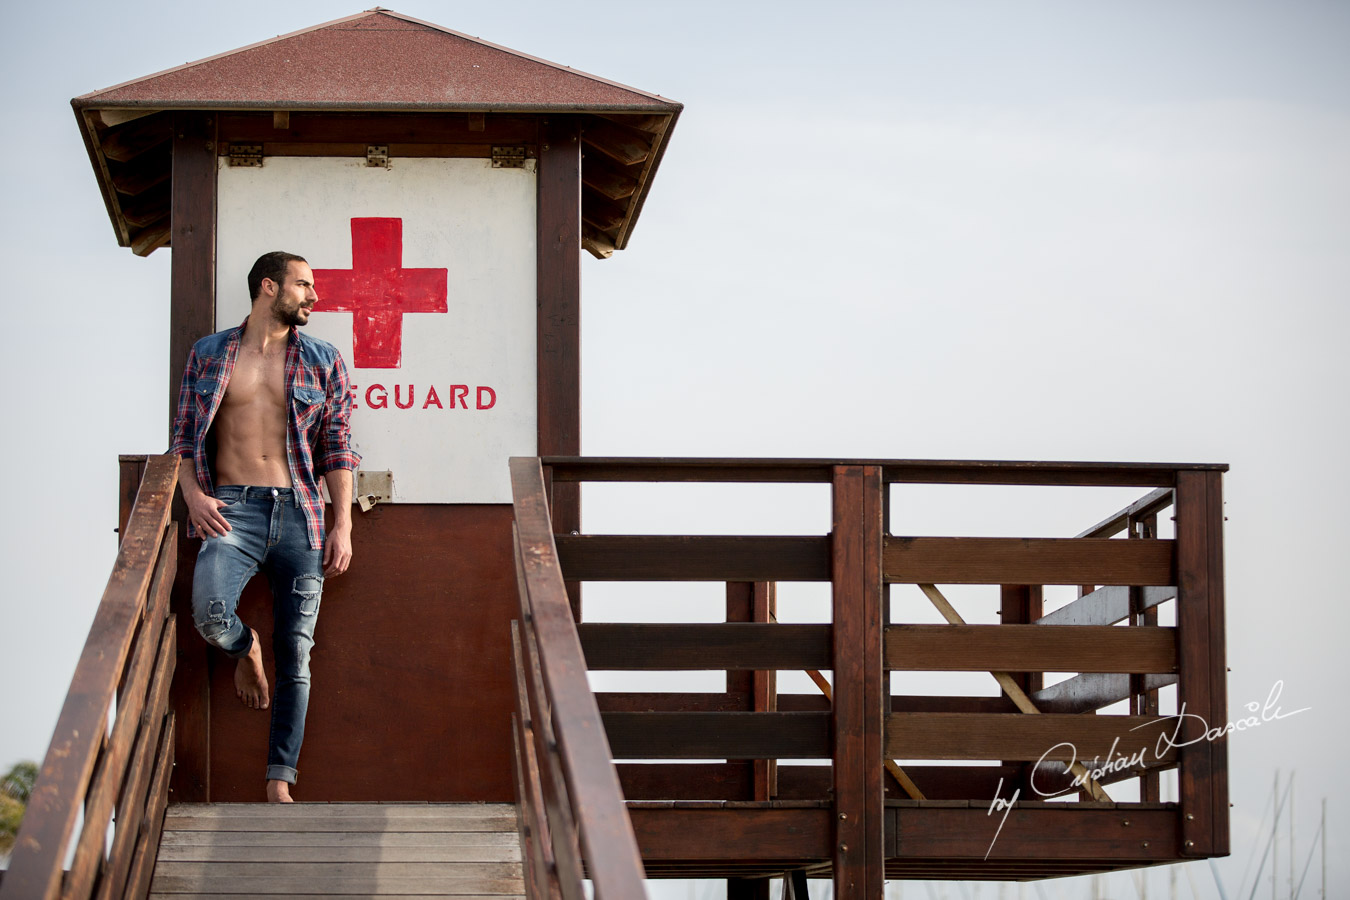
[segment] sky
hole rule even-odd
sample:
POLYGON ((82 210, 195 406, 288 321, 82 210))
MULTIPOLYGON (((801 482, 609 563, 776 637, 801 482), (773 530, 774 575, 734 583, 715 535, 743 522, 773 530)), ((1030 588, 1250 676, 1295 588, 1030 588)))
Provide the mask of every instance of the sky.
MULTIPOLYGON (((1307 711, 1231 739, 1234 856, 1216 865, 1231 898, 1264 845, 1273 777, 1295 773, 1298 869, 1328 799, 1331 896, 1350 894, 1340 752, 1346 734, 1336 661, 1350 621, 1336 575, 1347 539, 1347 354, 1340 348, 1350 322, 1350 5, 1330 2, 742 2, 628 3, 611 9, 550 3, 476 4, 403 0, 397 11, 684 102, 685 107, 629 248, 602 262, 583 257, 583 453, 594 455, 786 456, 1224 462, 1230 712, 1282 685, 1284 709, 1307 711)), ((4 100, 3 239, 7 349, 0 357, 7 416, 0 549, 7 577, 0 601, 0 766, 43 755, 115 552, 117 454, 162 451, 167 443, 168 251, 142 259, 117 246, 68 102, 70 97, 360 10, 340 3, 238 1, 222 7, 128 0, 120 4, 27 3, 7 9, 0 71, 4 100)), ((896 533, 1017 534, 1088 526, 1115 508, 1115 495, 1028 503, 1022 493, 912 492, 898 505, 896 533)), ((820 496, 745 492, 665 498, 663 526, 732 530, 823 529, 820 496)), ((587 527, 644 530, 613 491, 588 493, 587 527)), ((1146 886, 1123 874, 1105 882, 1104 897, 1167 890, 1167 871, 1153 871, 1146 886)), ((1208 865, 1186 866, 1180 896, 1219 897, 1208 865)), ((1086 897, 1082 879, 1043 883, 1025 896, 1086 897)), ((931 896, 981 897, 976 885, 931 886, 931 896)))

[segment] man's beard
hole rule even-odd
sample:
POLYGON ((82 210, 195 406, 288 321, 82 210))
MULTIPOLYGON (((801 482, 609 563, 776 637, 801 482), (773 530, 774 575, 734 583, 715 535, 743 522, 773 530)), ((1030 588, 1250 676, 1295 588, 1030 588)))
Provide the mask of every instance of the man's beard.
POLYGON ((308 310, 302 306, 297 306, 293 308, 287 308, 279 298, 273 303, 273 314, 277 320, 288 326, 304 326, 308 319, 308 310))

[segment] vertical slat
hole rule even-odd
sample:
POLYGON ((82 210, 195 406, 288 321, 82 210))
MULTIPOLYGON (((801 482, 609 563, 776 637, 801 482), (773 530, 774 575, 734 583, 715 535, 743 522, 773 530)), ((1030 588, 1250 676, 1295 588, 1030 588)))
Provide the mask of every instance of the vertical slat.
MULTIPOLYGON (((1133 673, 1130 677, 1131 692, 1130 701, 1130 711, 1132 715, 1159 715, 1160 708, 1157 690, 1148 690, 1145 676, 1133 673)), ((1158 623, 1158 607, 1145 607, 1145 589, 1138 586, 1131 586, 1129 590, 1130 614, 1130 627, 1156 627, 1158 623)), ((1130 515, 1127 519, 1127 540, 1156 539, 1156 514, 1143 516, 1130 515)), ((1161 801, 1161 780, 1159 771, 1146 771, 1140 775, 1140 801, 1155 803, 1161 801)))
POLYGON ((553 856, 550 829, 545 813, 540 767, 536 751, 535 724, 527 687, 526 664, 519 622, 512 621, 512 642, 517 715, 513 722, 514 744, 518 771, 517 780, 518 802, 520 806, 523 856, 529 866, 534 898, 561 898, 556 866, 553 856))
MULTIPOLYGON (((1207 471, 1202 474, 1206 485, 1207 572, 1207 585, 1211 705, 1208 720, 1214 726, 1228 721, 1223 531, 1224 515, 1221 472, 1207 471)), ((1228 739, 1226 732, 1211 744, 1213 842, 1210 852, 1218 857, 1231 853, 1229 812, 1228 739)))
POLYGON ((882 567, 883 499, 880 467, 840 466, 835 468, 833 494, 833 633, 834 685, 833 700, 835 819, 834 874, 835 894, 841 900, 881 897, 884 883, 882 751, 882 567))
POLYGON ((171 617, 162 634, 156 658, 154 679, 150 688, 133 757, 118 805, 119 813, 116 831, 96 896, 101 900, 121 897, 131 868, 137 840, 146 813, 157 753, 160 749, 168 723, 168 698, 175 665, 176 631, 171 617))
MULTIPOLYGON (((209 112, 184 111, 174 113, 171 213, 170 331, 168 421, 171 426, 184 367, 193 342, 216 331, 217 121, 209 112)), ((175 588, 183 654, 175 683, 173 705, 178 715, 177 764, 172 777, 177 802, 203 802, 209 800, 209 677, 206 645, 198 640, 194 645, 190 612, 187 606, 198 543, 184 539, 180 544, 179 573, 175 588)), ((174 520, 186 524, 186 509, 180 498, 174 506, 174 520)), ((243 292, 244 285, 231 288, 243 292)))
MULTIPOLYGON (((1036 621, 1043 613, 1043 587, 1039 585, 1002 585, 1001 589, 1000 620, 1001 624, 1028 624, 1036 621)), ((1017 767, 1019 772, 1017 784, 1006 786, 1010 794, 1014 788, 1021 788, 1023 796, 1033 797, 1031 779, 1035 764, 1004 760, 1003 764, 1017 767)), ((1011 679, 1024 693, 1030 694, 1043 688, 1044 676, 1042 672, 1008 672, 1011 679)))
POLYGON ((1179 727, 1180 756, 1179 795, 1181 819, 1182 856, 1208 856, 1214 853, 1214 769, 1212 759, 1214 746, 1204 739, 1205 726, 1214 706, 1215 693, 1212 681, 1211 592, 1218 586, 1211 584, 1209 493, 1206 474, 1198 471, 1182 471, 1177 474, 1176 501, 1176 544, 1178 581, 1177 620, 1179 700, 1186 715, 1179 727))
POLYGON ((175 718, 173 711, 169 709, 151 783, 151 788, 145 817, 142 821, 124 897, 130 900, 143 900, 147 895, 156 862, 168 799, 170 777, 173 769, 175 718))
POLYGON ((144 708, 163 629, 176 556, 176 526, 171 522, 164 530, 155 572, 148 593, 143 620, 124 677, 125 690, 121 694, 113 727, 92 777, 86 799, 83 826, 69 870, 64 880, 62 894, 69 899, 88 897, 103 858, 107 830, 133 750, 133 744, 144 708))
MULTIPOLYGON (((580 328, 581 142, 576 118, 556 114, 542 124, 537 164, 537 378, 538 454, 575 456, 581 453, 580 422, 580 328)), ((580 528, 580 485, 565 484, 554 487, 551 508, 554 531, 567 534, 580 528)), ((575 621, 581 621, 580 583, 566 583, 575 621)))
MULTIPOLYGON (((755 670, 752 674, 753 709, 758 712, 772 712, 777 710, 776 670, 755 670)), ((778 795, 777 780, 777 759, 765 759, 753 761, 753 799, 763 801, 774 799, 778 795)), ((764 623, 776 621, 776 584, 761 582, 754 584, 752 621, 764 623)))

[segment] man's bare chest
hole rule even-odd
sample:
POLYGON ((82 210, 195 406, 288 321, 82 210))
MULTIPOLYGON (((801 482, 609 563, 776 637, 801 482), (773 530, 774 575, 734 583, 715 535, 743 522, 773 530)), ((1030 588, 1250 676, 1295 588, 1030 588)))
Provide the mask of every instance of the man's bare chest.
POLYGON ((280 354, 262 354, 241 350, 228 382, 222 404, 223 410, 235 410, 247 408, 284 410, 286 405, 285 374, 284 356, 280 354))

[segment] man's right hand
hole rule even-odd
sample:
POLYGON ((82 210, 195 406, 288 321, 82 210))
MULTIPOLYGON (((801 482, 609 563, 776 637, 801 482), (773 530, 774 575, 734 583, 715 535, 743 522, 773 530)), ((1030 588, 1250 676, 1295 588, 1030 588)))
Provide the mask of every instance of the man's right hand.
POLYGON ((230 531, 231 526, 218 510, 228 504, 199 490, 191 493, 184 491, 184 499, 188 509, 189 520, 198 534, 204 537, 218 537, 230 531))

